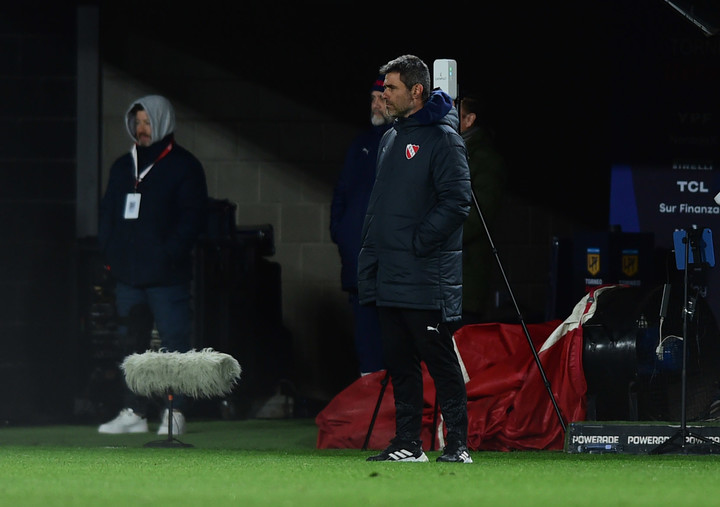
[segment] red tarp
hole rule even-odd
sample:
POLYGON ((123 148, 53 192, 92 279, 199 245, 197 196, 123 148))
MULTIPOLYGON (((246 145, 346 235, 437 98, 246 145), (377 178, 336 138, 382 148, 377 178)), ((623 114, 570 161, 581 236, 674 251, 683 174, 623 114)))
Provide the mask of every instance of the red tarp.
MULTIPOLYGON (((564 446, 564 432, 554 405, 521 325, 492 323, 463 326, 454 336, 458 352, 466 371, 469 422, 468 445, 471 450, 562 450, 564 446)), ((576 306, 571 316, 564 320, 526 325, 566 427, 570 422, 585 420, 587 383, 582 368, 582 324, 594 314, 597 298, 602 291, 613 286, 603 286, 589 293, 576 306)), ((336 396, 315 418, 318 429, 317 448, 362 448, 364 443, 381 390, 381 382, 387 374, 384 370, 361 377, 336 396)), ((388 382, 368 445, 368 449, 384 449, 395 435, 393 385, 388 382)), ((423 363, 424 387, 424 401, 422 437, 424 450, 429 450, 432 440, 435 393, 434 384, 423 363)), ((442 447, 442 424, 440 424, 435 449, 442 447)))

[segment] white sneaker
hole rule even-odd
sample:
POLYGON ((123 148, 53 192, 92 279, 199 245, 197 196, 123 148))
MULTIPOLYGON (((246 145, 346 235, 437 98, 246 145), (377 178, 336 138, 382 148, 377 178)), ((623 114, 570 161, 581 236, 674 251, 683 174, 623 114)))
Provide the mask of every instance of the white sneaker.
POLYGON ((134 413, 133 409, 127 408, 121 410, 118 416, 112 420, 99 426, 98 431, 100 433, 111 434, 140 433, 149 432, 148 427, 147 420, 134 413))
MULTIPOLYGON (((173 410, 173 426, 172 435, 180 435, 184 434, 185 430, 185 418, 183 414, 179 411, 173 410)), ((169 409, 164 410, 161 422, 157 432, 158 435, 168 435, 169 431, 168 429, 169 417, 169 409)))

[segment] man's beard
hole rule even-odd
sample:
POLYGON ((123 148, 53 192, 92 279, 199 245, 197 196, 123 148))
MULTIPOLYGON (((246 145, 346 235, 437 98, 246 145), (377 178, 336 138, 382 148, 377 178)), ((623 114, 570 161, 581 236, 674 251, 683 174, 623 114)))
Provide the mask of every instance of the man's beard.
POLYGON ((378 112, 372 112, 371 115, 371 124, 374 126, 380 126, 390 122, 393 118, 388 114, 384 115, 378 112))

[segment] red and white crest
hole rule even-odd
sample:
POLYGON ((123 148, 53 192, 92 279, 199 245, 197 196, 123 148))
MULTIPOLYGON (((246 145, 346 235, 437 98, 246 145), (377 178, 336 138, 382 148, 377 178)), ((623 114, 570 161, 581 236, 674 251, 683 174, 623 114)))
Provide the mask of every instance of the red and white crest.
POLYGON ((413 158, 417 153, 419 150, 419 145, 409 144, 406 147, 406 152, 405 150, 406 157, 408 160, 413 158))

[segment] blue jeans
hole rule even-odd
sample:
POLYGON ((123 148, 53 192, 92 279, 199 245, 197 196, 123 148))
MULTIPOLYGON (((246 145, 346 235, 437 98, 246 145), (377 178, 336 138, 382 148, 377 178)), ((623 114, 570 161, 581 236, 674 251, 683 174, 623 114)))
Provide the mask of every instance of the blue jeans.
MULTIPOLYGON (((115 290, 115 304, 120 323, 118 337, 123 354, 142 353, 150 349, 150 336, 153 322, 157 328, 162 347, 168 351, 188 352, 191 348, 193 316, 192 312, 190 282, 178 285, 141 288, 133 287, 118 281, 115 290), (151 315, 142 315, 141 308, 148 308, 151 315)), ((147 407, 147 399, 137 396, 128 389, 125 396, 125 406, 131 408, 139 414, 145 416, 147 407)), ((183 411, 187 403, 182 394, 173 394, 173 410, 183 411)))

